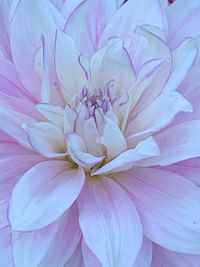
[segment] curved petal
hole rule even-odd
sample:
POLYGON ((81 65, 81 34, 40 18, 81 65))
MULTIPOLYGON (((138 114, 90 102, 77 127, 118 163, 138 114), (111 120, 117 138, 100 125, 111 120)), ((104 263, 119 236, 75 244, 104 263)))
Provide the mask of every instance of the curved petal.
POLYGON ((23 127, 27 134, 30 143, 35 150, 42 155, 47 157, 50 158, 57 158, 66 157, 66 147, 64 134, 61 129, 54 125, 50 123, 46 122, 36 122, 38 123, 33 123, 23 124, 23 127))
POLYGON ((142 138, 147 137, 151 134, 159 131, 170 123, 179 112, 192 112, 192 105, 184 98, 180 94, 176 92, 170 93, 163 93, 152 102, 149 106, 139 113, 136 117, 131 120, 127 126, 125 134, 130 136, 128 138, 130 142, 139 137, 142 138))
POLYGON ((183 177, 177 174, 154 168, 135 168, 121 175, 117 180, 131 195, 138 210, 143 226, 144 234, 151 240, 164 247, 178 252, 194 254, 198 254, 200 250, 200 244, 199 240, 200 236, 200 189, 191 182, 183 177))
POLYGON ((98 157, 92 155, 86 152, 86 146, 84 141, 80 135, 73 133, 68 133, 67 136, 67 144, 68 152, 71 157, 79 166, 87 168, 91 168, 92 167, 96 164, 100 162, 104 159, 104 156, 98 157))
POLYGON ((159 148, 158 146, 152 137, 150 137, 145 140, 139 143, 134 149, 130 149, 121 154, 117 157, 106 164, 99 169, 91 173, 92 176, 97 175, 99 175, 111 173, 116 173, 118 172, 127 170, 131 168, 135 164, 139 161, 146 158, 150 158, 155 156, 159 154, 159 148))
POLYGON ((126 194, 115 182, 108 178, 102 177, 92 178, 87 181, 78 199, 79 215, 79 221, 80 225, 86 245, 88 246, 95 255, 102 265, 104 267, 124 266, 128 267, 132 267, 141 247, 142 239, 142 231, 140 221, 135 208, 132 202, 126 194))
POLYGON ((71 257, 80 239, 81 234, 78 222, 78 215, 76 206, 72 206, 68 212, 67 212, 55 222, 44 228, 40 230, 29 232, 13 232, 12 239, 13 246, 14 250, 14 259, 16 267, 26 267, 31 262, 32 265, 37 267, 50 266, 63 267, 64 263, 71 257))
POLYGON ((98 138, 98 142, 106 147, 107 154, 106 155, 106 161, 110 161, 111 160, 117 156, 125 151, 126 151, 127 147, 126 141, 124 136, 123 134, 116 123, 112 120, 110 118, 106 117, 105 120, 104 130, 103 131, 103 135, 98 138))
POLYGON ((60 216, 71 206, 78 196, 84 183, 85 177, 84 171, 81 169, 76 169, 72 168, 71 163, 64 161, 58 161, 46 161, 38 164, 24 174, 15 187, 12 194, 9 205, 9 219, 13 229, 15 230, 26 231, 40 229, 55 221, 60 216))

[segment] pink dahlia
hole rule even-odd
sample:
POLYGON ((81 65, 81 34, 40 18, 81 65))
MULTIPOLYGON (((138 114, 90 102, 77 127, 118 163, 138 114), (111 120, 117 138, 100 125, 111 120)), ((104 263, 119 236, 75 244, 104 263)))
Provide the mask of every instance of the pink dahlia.
POLYGON ((0 266, 6 267, 200 267, 200 261, 200 92, 200 60, 198 56, 198 41, 200 17, 200 1, 177 0, 170 6, 167 0, 129 0, 125 2, 120 0, 1 0, 0 5, 0 172, 0 266))

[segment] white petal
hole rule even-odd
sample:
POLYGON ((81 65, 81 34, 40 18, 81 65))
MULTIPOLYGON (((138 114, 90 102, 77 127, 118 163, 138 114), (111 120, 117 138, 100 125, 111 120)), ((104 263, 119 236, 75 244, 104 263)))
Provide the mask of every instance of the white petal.
POLYGON ((43 155, 50 158, 56 158, 65 157, 66 155, 66 147, 64 135, 61 129, 54 125, 50 123, 46 122, 37 122, 39 123, 35 123, 23 124, 23 127, 26 132, 28 136, 28 138, 33 148, 42 155, 43 155))
POLYGON ((110 173, 116 173, 122 171, 128 170, 129 169, 140 160, 158 155, 160 151, 159 150, 158 146, 152 137, 150 137, 145 140, 139 143, 134 149, 130 149, 120 155, 111 161, 106 164, 102 167, 96 171, 92 172, 92 176, 96 175, 100 175, 110 173))
POLYGON ((86 146, 84 141, 82 137, 77 134, 73 133, 68 133, 67 136, 67 142, 68 152, 71 157, 79 166, 87 168, 90 168, 96 164, 100 162, 104 159, 104 156, 98 157, 92 155, 86 152, 86 146))

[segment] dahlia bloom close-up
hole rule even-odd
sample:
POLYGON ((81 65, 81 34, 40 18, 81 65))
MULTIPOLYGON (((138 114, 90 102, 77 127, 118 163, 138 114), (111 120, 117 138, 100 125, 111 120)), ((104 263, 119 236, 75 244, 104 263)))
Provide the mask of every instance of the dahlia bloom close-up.
POLYGON ((198 53, 200 29, 200 0, 127 0, 0 0, 0 267, 200 267, 200 58, 198 53))

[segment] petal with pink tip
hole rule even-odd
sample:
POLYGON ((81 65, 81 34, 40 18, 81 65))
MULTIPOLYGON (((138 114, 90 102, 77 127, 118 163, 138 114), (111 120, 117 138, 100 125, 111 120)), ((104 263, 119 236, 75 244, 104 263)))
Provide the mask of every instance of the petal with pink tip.
POLYGON ((41 46, 40 38, 43 33, 47 41, 49 46, 53 49, 53 47, 56 29, 56 24, 50 10, 48 2, 41 0, 36 0, 29 3, 26 1, 13 1, 12 6, 10 12, 10 35, 11 49, 14 63, 18 72, 20 79, 27 90, 29 94, 31 94, 35 100, 40 100, 40 87, 41 83, 38 75, 34 67, 34 61, 36 50, 41 46))
POLYGON ((112 180, 105 177, 100 178, 90 178, 85 185, 78 199, 79 215, 79 221, 80 225, 86 245, 88 246, 95 255, 103 267, 110 267, 121 266, 132 267, 135 260, 139 252, 142 242, 142 231, 140 221, 136 210, 133 203, 125 192, 112 180))
POLYGON ((84 171, 80 168, 74 169, 71 164, 65 161, 59 161, 56 160, 52 161, 46 161, 38 164, 24 174, 15 187, 12 194, 9 205, 9 219, 13 229, 21 231, 30 231, 40 229, 46 226, 54 221, 58 218, 71 206, 78 196, 81 190, 85 180, 85 176, 84 171))
POLYGON ((122 185, 132 197, 140 215, 143 226, 144 233, 149 239, 166 248, 169 249, 184 253, 198 254, 200 250, 200 245, 199 241, 200 235, 200 189, 192 183, 192 182, 177 174, 154 168, 140 168, 136 167, 125 173, 123 173, 116 181, 122 185))
POLYGON ((26 267, 31 262, 32 266, 42 267, 45 266, 50 266, 63 267, 64 263, 69 260, 73 253, 81 237, 81 234, 78 222, 78 214, 76 206, 72 206, 69 210, 62 215, 58 220, 51 224, 40 230, 29 232, 13 232, 12 240, 14 251, 14 259, 16 267, 26 267), (36 248, 40 248, 39 250, 36 248))

